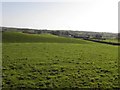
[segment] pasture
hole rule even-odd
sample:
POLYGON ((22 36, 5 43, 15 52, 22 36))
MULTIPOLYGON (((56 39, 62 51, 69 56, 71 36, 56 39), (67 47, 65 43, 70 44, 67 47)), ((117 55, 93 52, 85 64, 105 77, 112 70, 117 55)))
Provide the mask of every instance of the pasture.
POLYGON ((118 46, 115 46, 98 43, 78 39, 61 37, 48 34, 41 34, 37 35, 31 34, 27 34, 15 32, 5 32, 3 33, 2 54, 2 80, 3 78, 2 84, 3 88, 117 88, 119 87, 118 80, 119 75, 118 70, 118 46))
POLYGON ((119 40, 115 39, 106 39, 108 40, 104 40, 102 41, 111 42, 120 43, 119 40))

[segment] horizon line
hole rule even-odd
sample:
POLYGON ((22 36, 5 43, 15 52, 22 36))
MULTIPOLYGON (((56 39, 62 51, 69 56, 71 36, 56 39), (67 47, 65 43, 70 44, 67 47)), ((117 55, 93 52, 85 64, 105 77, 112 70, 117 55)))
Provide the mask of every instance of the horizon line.
POLYGON ((30 29, 43 30, 54 30, 58 31, 56 30, 69 31, 81 31, 88 32, 92 32, 105 33, 112 33, 116 34, 120 32, 106 32, 94 31, 88 31, 84 30, 72 29, 53 29, 41 28, 37 28, 27 27, 23 27, 11 26, 0 26, 0 28, 4 28, 2 27, 9 28, 15 28, 26 29, 30 29))

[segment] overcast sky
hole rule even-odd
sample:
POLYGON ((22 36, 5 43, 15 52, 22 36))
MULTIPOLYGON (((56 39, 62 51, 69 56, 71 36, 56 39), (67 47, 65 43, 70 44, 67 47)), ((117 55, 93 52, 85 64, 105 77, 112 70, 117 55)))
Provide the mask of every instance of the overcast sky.
POLYGON ((79 0, 69 0, 71 1, 65 0, 23 0, 18 0, 16 3, 15 0, 6 0, 3 2, 2 0, 2 26, 20 27, 31 28, 41 29, 68 30, 76 30, 87 31, 106 32, 118 32, 118 2, 119 0, 79 0))

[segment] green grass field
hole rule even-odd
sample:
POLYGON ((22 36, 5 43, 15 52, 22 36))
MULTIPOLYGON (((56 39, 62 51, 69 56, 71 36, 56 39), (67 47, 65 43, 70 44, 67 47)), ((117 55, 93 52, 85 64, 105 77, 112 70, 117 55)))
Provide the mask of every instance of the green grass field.
POLYGON ((118 39, 106 39, 108 40, 104 40, 102 41, 109 42, 120 43, 118 39))
POLYGON ((4 32, 3 35, 2 57, 3 73, 3 80, 2 82, 3 88, 56 88, 118 88, 118 75, 119 77, 118 70, 118 46, 115 46, 97 43, 78 39, 61 37, 48 34, 43 34, 37 35, 31 34, 27 34, 12 32, 4 32))

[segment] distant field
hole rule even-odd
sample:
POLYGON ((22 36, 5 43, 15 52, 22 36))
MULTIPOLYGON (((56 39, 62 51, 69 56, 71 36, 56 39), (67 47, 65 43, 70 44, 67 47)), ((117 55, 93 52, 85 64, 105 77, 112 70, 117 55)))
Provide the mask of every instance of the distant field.
POLYGON ((29 34, 17 33, 5 32, 7 33, 3 33, 3 45, 2 49, 3 51, 2 55, 3 73, 3 79, 2 83, 4 88, 18 88, 22 87, 27 88, 76 88, 118 88, 118 75, 119 77, 118 70, 118 46, 115 46, 97 43, 78 39, 61 37, 56 36, 48 34, 37 35, 29 34))
POLYGON ((105 39, 107 40, 102 40, 108 42, 120 43, 118 39, 105 39))
POLYGON ((120 43, 118 39, 114 38, 115 39, 110 38, 112 39, 101 40, 97 39, 91 39, 93 40, 97 40, 107 42, 116 43, 120 43))

